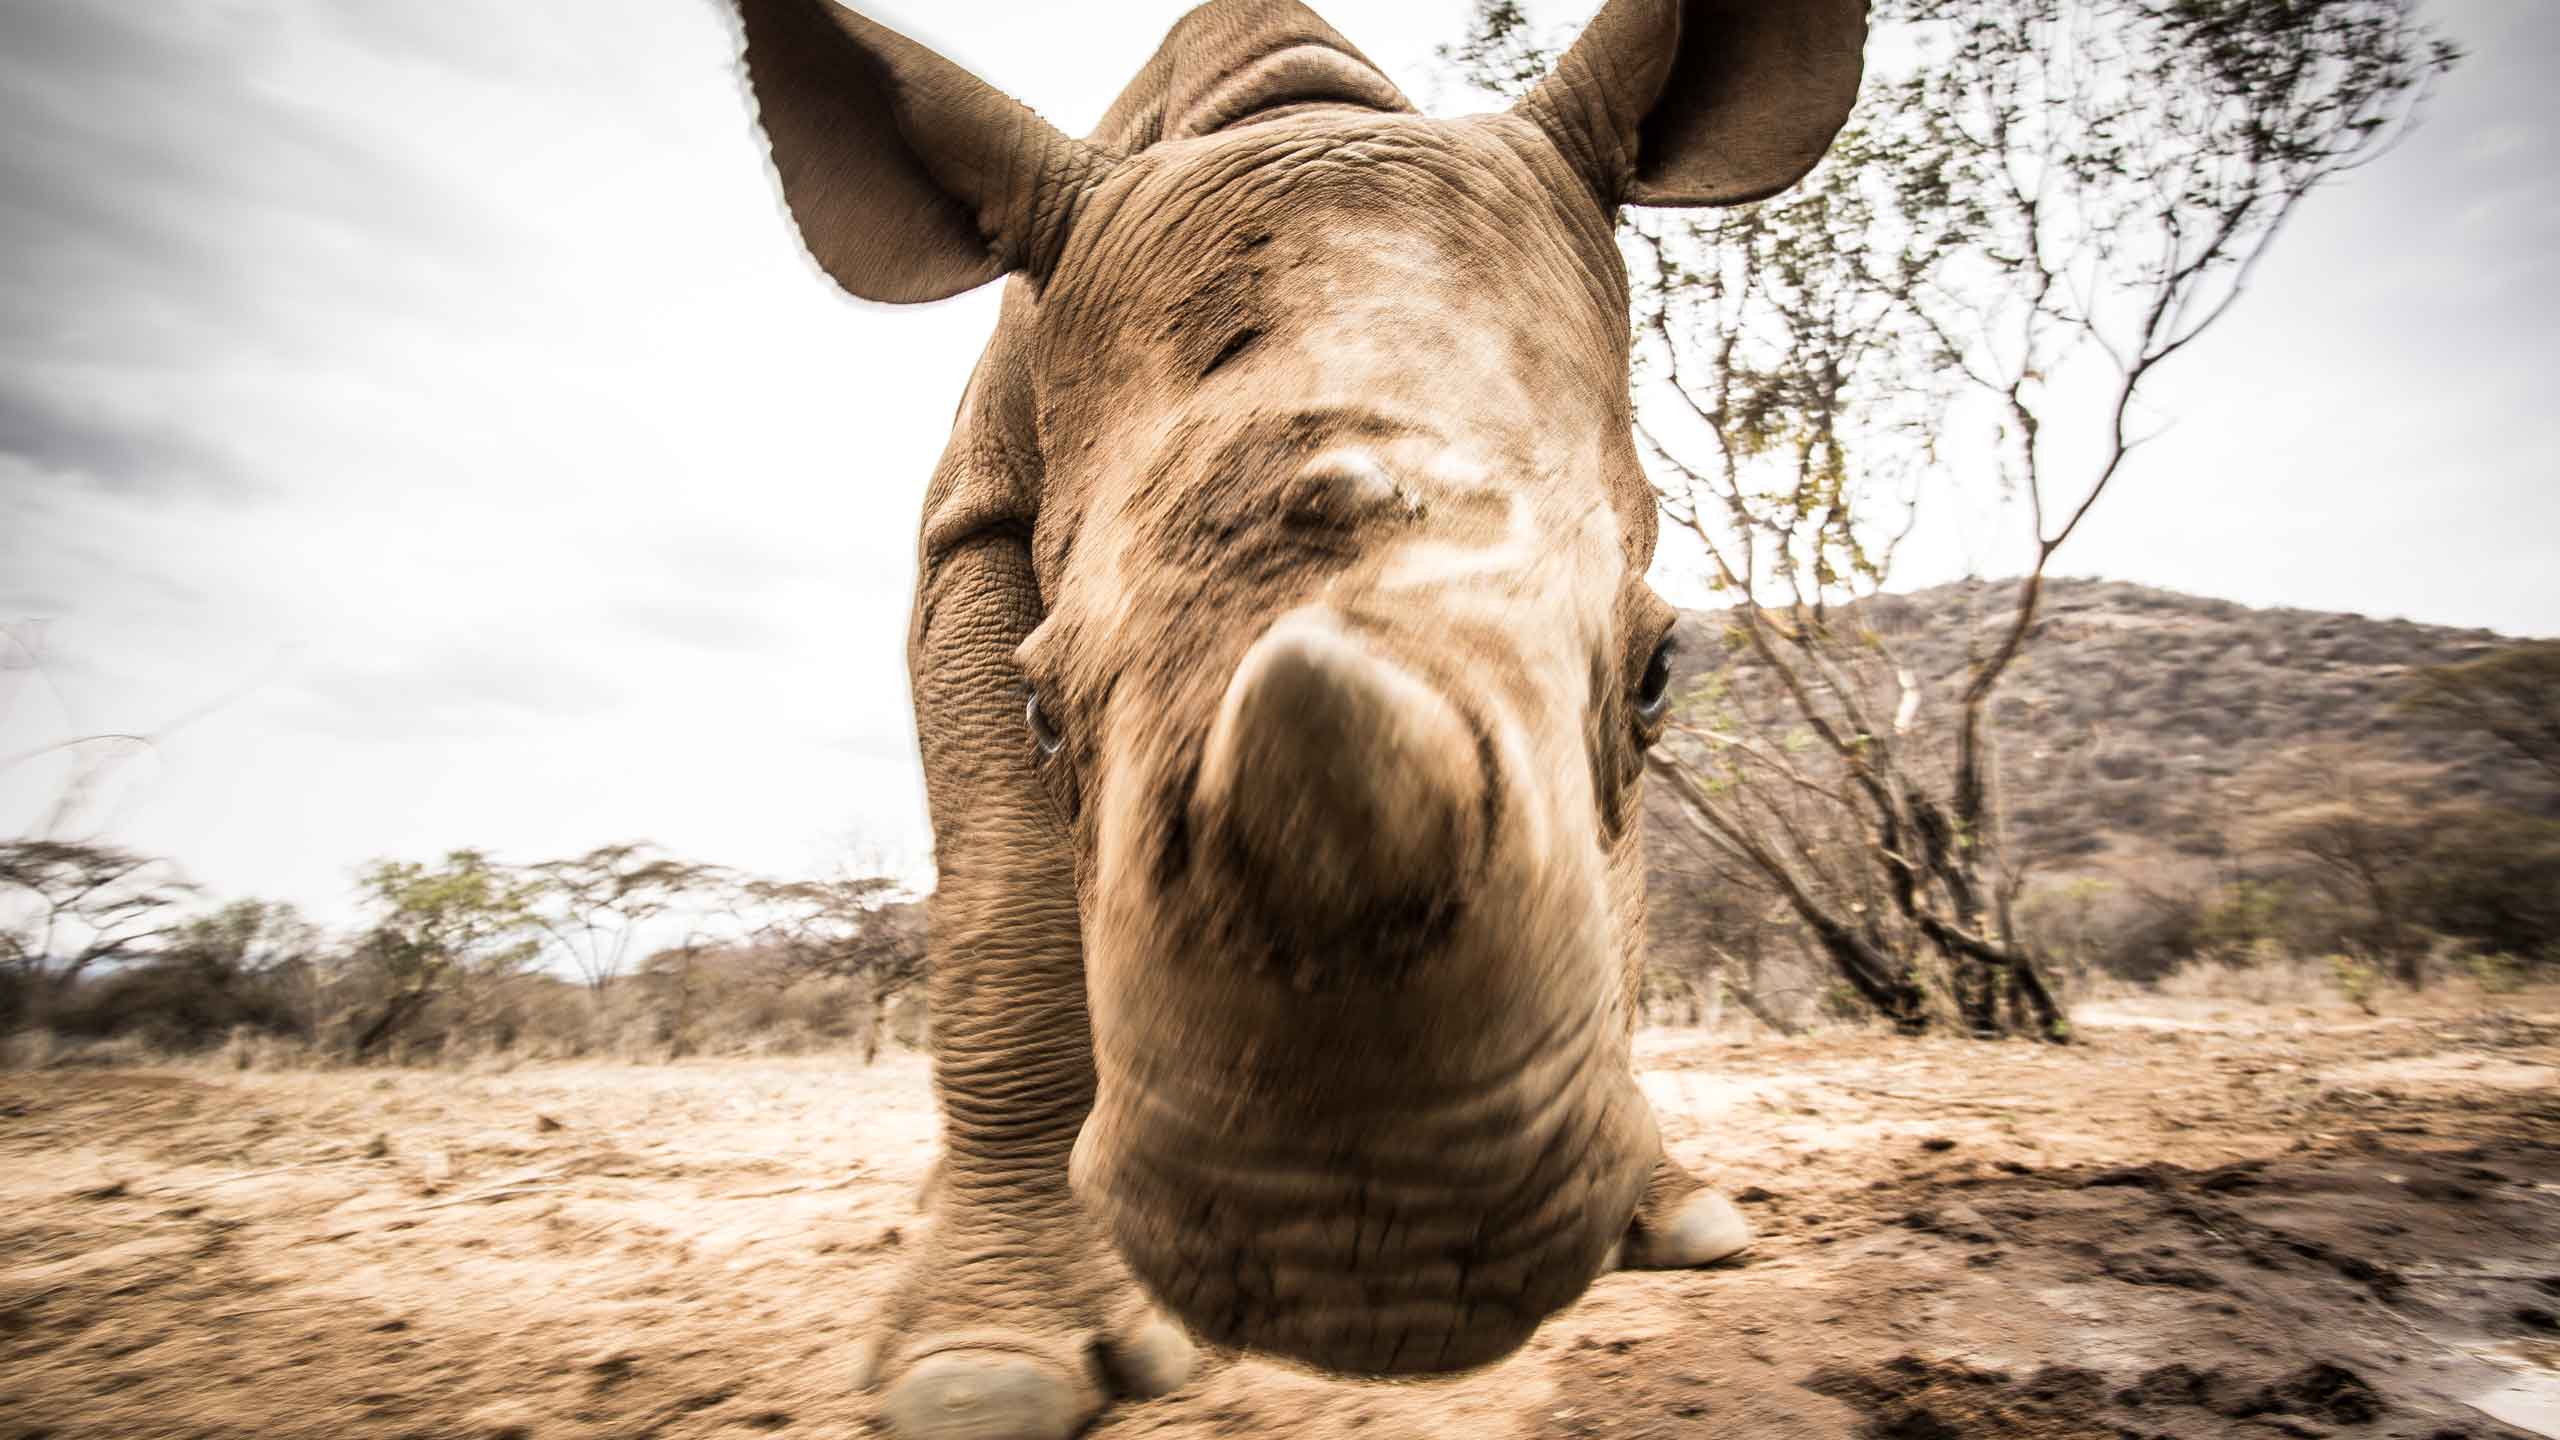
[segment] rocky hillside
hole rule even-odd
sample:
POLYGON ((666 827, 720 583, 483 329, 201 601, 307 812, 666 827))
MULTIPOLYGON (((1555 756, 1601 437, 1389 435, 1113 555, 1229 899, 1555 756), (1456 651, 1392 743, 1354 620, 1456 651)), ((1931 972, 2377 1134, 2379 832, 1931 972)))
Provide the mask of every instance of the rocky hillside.
MULTIPOLYGON (((2041 871, 2069 871, 2097 857, 2213 856, 2223 851, 2235 807, 2249 803, 2246 780, 2301 746, 2351 742, 2378 760, 2435 769, 2439 798, 2474 797, 2550 814, 2554 801, 2494 740, 2454 733, 2397 705, 2410 669, 2476 658, 2511 642, 2495 633, 2283 608, 2263 609, 2121 582, 2051 581, 2030 646, 2004 682, 1995 716, 2013 847, 2041 871)), ((1922 722, 1947 716, 1961 689, 1970 651, 1990 644, 2015 603, 2012 583, 1965 581, 1873 601, 1873 623, 1921 685, 1922 722)), ((1759 691, 1748 655, 1725 634, 1726 618, 1717 612, 1693 612, 1683 620, 1681 667, 1696 677, 1731 664, 1736 694, 1759 691)))

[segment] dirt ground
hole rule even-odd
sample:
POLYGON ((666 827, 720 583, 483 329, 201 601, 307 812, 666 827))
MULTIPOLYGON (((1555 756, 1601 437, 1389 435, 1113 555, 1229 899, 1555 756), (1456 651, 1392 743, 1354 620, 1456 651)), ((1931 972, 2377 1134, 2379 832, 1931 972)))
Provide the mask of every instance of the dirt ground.
MULTIPOLYGON (((1454 1381, 1361 1385, 1218 1357, 1176 1396, 1112 1412, 1096 1437, 1428 1437, 2410 1437, 2414 1440, 2560 1433, 2560 990, 2498 996, 2450 990, 2384 1012, 2141 998, 2084 1008, 2078 1046, 1905 1042, 1853 1031, 1786 1042, 1664 1030, 1643 1037, 1645 1079, 1675 1153, 1737 1194, 1764 1234, 1747 1263, 1705 1272, 1608 1276, 1512 1360, 1454 1381)), ((507 1073, 134 1071, 0 1075, 0 1437, 613 1437, 863 1433, 864 1400, 844 1390, 846 1355, 920 1225, 910 1200, 933 1148, 926 1070, 912 1055, 867 1070, 841 1060, 525 1067, 507 1073)))

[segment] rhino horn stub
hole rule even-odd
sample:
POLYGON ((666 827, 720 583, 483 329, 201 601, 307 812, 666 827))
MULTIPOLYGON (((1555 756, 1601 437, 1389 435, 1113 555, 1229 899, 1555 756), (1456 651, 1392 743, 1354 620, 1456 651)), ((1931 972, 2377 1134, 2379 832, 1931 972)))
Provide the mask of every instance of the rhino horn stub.
POLYGON ((1192 803, 1194 826, 1229 839, 1266 887, 1304 917, 1349 921, 1385 908, 1429 902, 1461 878, 1480 846, 1487 777, 1473 730, 1456 707, 1430 684, 1364 646, 1322 605, 1286 614, 1249 650, 1230 681, 1210 734, 1192 803))

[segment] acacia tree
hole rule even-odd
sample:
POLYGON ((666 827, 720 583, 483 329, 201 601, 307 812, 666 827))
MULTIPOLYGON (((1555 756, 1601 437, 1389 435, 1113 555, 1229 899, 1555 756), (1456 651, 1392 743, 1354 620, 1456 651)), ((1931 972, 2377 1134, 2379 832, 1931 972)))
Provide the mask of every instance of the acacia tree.
MULTIPOLYGON (((1909 1030, 1949 1009, 1976 1034, 2022 1029, 2062 1039, 2062 1013, 2011 910, 2025 867, 2002 843, 1990 706, 2034 632, 2046 569, 2140 447, 2143 387, 2230 310, 2303 198, 2392 148, 2455 53, 2412 18, 2413 0, 1876 0, 1870 80, 1832 154, 1803 185, 1763 205, 1718 211, 1628 212, 1620 226, 1633 284, 1637 414, 1667 517, 1704 549, 1711 583, 1732 598, 1729 675, 1693 694, 1653 764, 1700 836, 1764 877, 1864 1002, 1909 1030), (1867 605, 1925 503, 1944 505, 1985 478, 2025 521, 2025 566, 2005 613, 1984 618, 1966 671, 1934 702, 1867 605), (2078 460, 2056 433, 2095 428, 2098 441, 2078 460)), ((1482 88, 1513 95, 1548 57, 1511 0, 1480 0, 1471 35, 1442 55, 1482 88)))
POLYGON ((877 1058, 888 1007, 897 994, 923 976, 925 961, 923 912, 899 879, 867 872, 867 867, 848 867, 833 875, 812 880, 759 880, 745 883, 741 896, 756 920, 752 938, 779 950, 786 964, 797 971, 858 981, 867 992, 864 1044, 866 1064, 877 1058))
POLYGON ((368 1054, 440 996, 456 995, 467 1005, 525 968, 541 950, 531 911, 535 886, 481 852, 466 849, 449 852, 436 867, 408 861, 376 861, 359 871, 359 888, 376 909, 375 926, 356 946, 355 960, 383 990, 373 1015, 353 1035, 350 1049, 358 1059, 368 1054))
POLYGON ((172 930, 176 907, 195 893, 165 861, 105 845, 49 840, 20 840, 0 843, 0 974, 14 981, 40 1021, 55 999, 93 966, 138 958, 172 930))
POLYGON ((602 845, 582 855, 532 865, 526 875, 534 884, 528 914, 532 922, 578 974, 596 1000, 628 967, 635 938, 650 924, 691 896, 719 887, 725 880, 716 867, 679 860, 643 840, 602 845))
POLYGON ((2438 821, 2428 798, 2441 790, 2441 767, 2387 757, 2351 741, 2324 741, 2298 746, 2269 759, 2241 781, 2252 803, 2235 839, 2243 850, 2300 866, 2314 885, 2334 896, 2342 913, 2364 912, 2370 920, 2351 930, 2412 989, 2423 986, 2426 943, 2409 916, 2408 882, 2426 852, 2430 830, 2438 821))

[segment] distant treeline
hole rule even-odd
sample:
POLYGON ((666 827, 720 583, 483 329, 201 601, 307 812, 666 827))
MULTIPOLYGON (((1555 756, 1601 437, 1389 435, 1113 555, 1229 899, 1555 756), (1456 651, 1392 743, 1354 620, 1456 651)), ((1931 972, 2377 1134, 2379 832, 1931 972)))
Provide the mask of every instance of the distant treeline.
MULTIPOLYGON (((2149 984, 2186 969, 2298 961, 2351 987, 2383 975, 2414 985, 2460 970, 2496 986, 2560 966, 2560 643, 2244 607, 2118 585, 2057 581, 2044 636, 1997 725, 2002 752, 1992 817, 2015 831, 1991 898, 1995 940, 2029 949, 2065 989, 2094 977, 2149 984)), ((803 881, 752 877, 634 842, 524 866, 465 849, 430 863, 378 860, 359 871, 365 920, 349 933, 325 934, 286 905, 250 899, 213 907, 166 862, 106 845, 23 839, 0 844, 0 1032, 153 1055, 228 1047, 244 1061, 425 1062, 482 1056, 647 1058, 837 1047, 872 1056, 892 1037, 924 1043, 925 909, 907 887, 861 866, 803 881)), ((1654 787, 1647 1010, 1676 1021, 1734 1006, 1781 1030, 1873 1012, 1763 870, 1708 842, 1654 787)), ((1755 801, 1804 858, 1791 873, 1837 913, 1870 921, 1891 908, 1870 886, 1879 867, 1831 862, 1873 843, 1821 796, 1839 782, 1808 749, 1797 779, 1755 801)), ((1894 631, 1921 728, 1962 674, 1969 595, 1962 586, 1881 599, 1849 620, 1894 631)), ((1790 715, 1749 661, 1690 616, 1691 655, 1715 660, 1712 704, 1765 730, 1788 755, 1790 715)), ((1905 935, 1898 964, 1927 964, 1905 935)))
POLYGON ((241 1061, 449 1061, 476 1056, 669 1058, 698 1053, 848 1048, 873 1058, 889 1035, 922 1043, 923 907, 892 878, 862 874, 780 882, 677 859, 646 843, 612 844, 569 859, 513 867, 465 849, 432 864, 382 860, 360 871, 367 923, 350 934, 328 935, 284 903, 240 899, 209 910, 169 863, 104 845, 28 840, 0 846, 0 1031, 42 1037, 18 1042, 38 1060, 108 1043, 108 1054, 180 1054, 229 1046, 241 1061))

